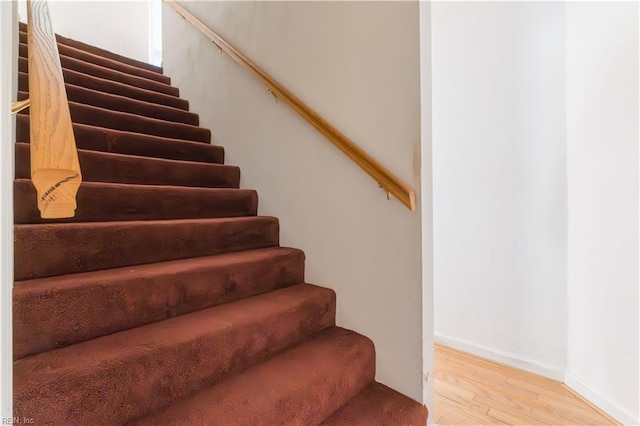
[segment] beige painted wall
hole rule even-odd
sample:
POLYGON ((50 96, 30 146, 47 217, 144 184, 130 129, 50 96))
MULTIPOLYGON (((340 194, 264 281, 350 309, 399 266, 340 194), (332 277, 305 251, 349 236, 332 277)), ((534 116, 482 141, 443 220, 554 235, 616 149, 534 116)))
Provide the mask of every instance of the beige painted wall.
MULTIPOLYGON (((227 162, 242 167, 242 187, 258 189, 260 198, 259 213, 280 218, 282 245, 302 248, 307 254, 307 281, 335 289, 338 296, 338 324, 372 337, 377 349, 378 380, 420 401, 423 400, 423 379, 430 371, 423 373, 421 208, 431 209, 430 199, 412 213, 395 200, 388 201, 379 186, 284 104, 275 102, 268 90, 213 45, 165 4, 163 12, 163 50, 165 71, 201 118, 202 125, 212 129, 214 143, 226 146, 227 162)), ((191 11, 408 183, 420 194, 420 53, 419 4, 411 2, 180 2, 191 11)))

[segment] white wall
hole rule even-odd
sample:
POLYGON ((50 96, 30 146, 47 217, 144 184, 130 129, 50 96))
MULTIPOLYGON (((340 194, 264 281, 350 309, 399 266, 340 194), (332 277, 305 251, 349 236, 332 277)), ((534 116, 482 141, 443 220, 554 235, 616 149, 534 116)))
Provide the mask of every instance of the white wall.
POLYGON ((568 364, 567 382, 626 424, 640 424, 638 380, 640 356, 638 346, 639 327, 638 260, 638 141, 639 137, 638 74, 638 3, 570 3, 566 5, 567 135, 569 203, 568 208, 568 364))
POLYGON ((13 412, 12 407, 13 396, 12 391, 12 367, 13 363, 12 350, 12 300, 13 278, 13 188, 14 166, 15 121, 10 113, 11 100, 15 100, 17 89, 17 49, 18 45, 17 34, 17 11, 12 2, 0 2, 0 187, 0 209, 3 213, 0 217, 0 417, 6 418, 11 417, 13 412))
MULTIPOLYGON (((165 5, 163 13, 164 68, 201 118, 202 125, 212 129, 214 142, 226 147, 227 162, 242 167, 242 187, 258 189, 261 214, 280 218, 282 244, 302 248, 307 254, 307 281, 336 289, 338 304, 338 324, 370 336, 377 346, 378 380, 418 400, 422 400, 422 330, 421 209, 431 209, 430 200, 423 199, 416 212, 411 212, 395 200, 388 201, 378 185, 283 103, 276 103, 265 87, 212 45, 210 41, 165 5)), ((268 72, 420 193, 420 60, 418 3, 370 2, 186 2, 182 4, 268 72)))
POLYGON ((432 6, 434 205, 434 301, 436 338, 450 345, 560 379, 565 361, 566 321, 566 188, 565 165, 563 5, 559 3, 476 2, 472 3, 436 2, 432 6))
POLYGON ((435 3, 432 7, 433 47, 434 217, 435 329, 438 340, 466 350, 565 380, 568 385, 625 424, 639 424, 639 361, 638 138, 639 9, 637 3, 569 3, 435 3))
MULTIPOLYGON (((54 0, 48 2, 51 18, 55 32, 61 35, 99 47, 127 57, 147 62, 149 58, 150 32, 149 0, 143 1, 93 1, 83 0, 74 1, 54 0)), ((26 8, 26 1, 20 0, 20 21, 27 22, 26 8)))
MULTIPOLYGON (((433 302, 433 209, 431 208, 433 196, 432 149, 432 97, 431 46, 431 2, 420 2, 420 72, 421 106, 421 128, 422 140, 420 148, 421 154, 421 199, 423 200, 422 219, 422 279, 423 283, 422 298, 423 373, 423 401, 429 408, 433 408, 433 399, 434 393, 432 376, 434 359, 433 358, 434 321, 433 302)), ((435 416, 429 416, 428 423, 433 425, 435 416)))

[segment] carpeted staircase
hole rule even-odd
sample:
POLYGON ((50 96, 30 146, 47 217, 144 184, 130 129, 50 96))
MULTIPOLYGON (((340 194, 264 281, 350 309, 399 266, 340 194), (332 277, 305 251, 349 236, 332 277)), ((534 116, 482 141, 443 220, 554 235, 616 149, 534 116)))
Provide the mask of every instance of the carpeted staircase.
MULTIPOLYGON (((336 296, 332 290, 304 283, 304 254, 300 250, 280 247, 278 219, 257 215, 257 192, 239 188, 240 168, 224 164, 224 148, 210 144, 211 132, 199 126, 199 120, 159 68, 58 36, 58 44, 83 177, 75 218, 53 222, 40 219, 30 175, 28 109, 17 117, 15 200, 14 375, 14 416, 33 419, 35 424, 78 425, 134 424, 139 425, 425 425, 427 413, 422 405, 374 381, 375 355, 373 343, 364 336, 335 326, 336 296)), ((27 34, 23 24, 20 32, 19 97, 28 98, 27 34)))

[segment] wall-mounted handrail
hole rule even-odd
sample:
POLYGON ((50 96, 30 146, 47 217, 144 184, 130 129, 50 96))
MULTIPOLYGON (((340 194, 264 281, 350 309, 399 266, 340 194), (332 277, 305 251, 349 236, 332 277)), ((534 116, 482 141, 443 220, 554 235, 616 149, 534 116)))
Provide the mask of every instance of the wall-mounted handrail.
POLYGON ((288 104, 348 157, 373 178, 387 193, 391 194, 411 210, 415 210, 415 194, 414 190, 383 166, 366 152, 328 122, 316 112, 228 43, 216 33, 174 0, 165 0, 163 1, 175 9, 178 14, 188 21, 213 42, 219 49, 227 54, 241 66, 265 84, 270 92, 288 104))
POLYGON ((38 205, 42 218, 65 218, 74 216, 76 207, 76 195, 81 182, 81 174, 69 108, 56 41, 50 18, 46 0, 27 0, 28 28, 28 47, 30 123, 31 178, 37 192, 38 205))

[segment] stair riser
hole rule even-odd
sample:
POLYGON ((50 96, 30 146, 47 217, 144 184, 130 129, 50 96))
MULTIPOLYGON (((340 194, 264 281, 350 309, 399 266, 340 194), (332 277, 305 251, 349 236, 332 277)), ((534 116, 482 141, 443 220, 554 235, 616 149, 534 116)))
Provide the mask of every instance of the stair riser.
MULTIPOLYGON (((66 83, 99 91, 128 97, 135 99, 160 105, 164 105, 188 111, 189 107, 188 101, 172 96, 157 92, 139 88, 109 80, 96 77, 71 70, 63 69, 63 76, 66 83)), ((20 91, 29 92, 28 74, 24 72, 19 72, 18 83, 18 87, 20 91)))
POLYGON ((277 246, 279 227, 276 219, 267 217, 199 220, 138 222, 120 222, 77 224, 15 225, 14 257, 15 261, 14 272, 16 280, 22 280, 98 270, 217 254, 236 251, 277 246))
MULTIPOLYGON (((224 151, 223 147, 196 142, 192 142, 114 130, 79 124, 75 123, 73 126, 76 143, 78 149, 133 155, 146 157, 223 164, 224 160, 224 151)), ((28 115, 18 114, 16 121, 16 135, 18 142, 30 142, 30 124, 28 115)))
MULTIPOLYGON (((81 104, 74 102, 69 102, 69 106, 72 122, 119 130, 184 140, 206 143, 210 143, 211 137, 211 131, 205 128, 144 117, 137 115, 81 104)), ((20 113, 24 115, 29 115, 29 110, 27 109, 20 113)))
MULTIPOLYGON (((175 318, 183 320, 170 332, 177 335, 186 327, 198 327, 199 335, 195 338, 186 339, 165 334, 155 345, 142 347, 133 345, 118 351, 116 358, 98 358, 87 368, 86 360, 80 365, 70 365, 65 368, 48 368, 44 366, 52 356, 46 353, 14 362, 14 415, 46 420, 54 424, 95 424, 95 419, 100 419, 101 424, 122 424, 145 413, 159 409, 180 398, 238 372, 334 324, 335 310, 335 297, 332 291, 317 291, 313 297, 291 301, 277 301, 279 306, 250 304, 248 300, 238 302, 237 306, 222 306, 214 309, 235 311, 223 320, 214 318, 202 323, 190 323, 185 317, 175 318), (32 369, 38 369, 38 381, 26 374, 32 369), (251 312, 246 314, 241 308, 244 303, 251 312)), ((104 342, 114 342, 113 335, 85 343, 97 348, 104 342)))
MULTIPOLYGON (((58 44, 63 44, 94 54, 101 56, 143 69, 162 74, 162 67, 157 66, 133 59, 122 56, 94 46, 65 37, 56 34, 55 36, 58 44)), ((27 25, 23 22, 19 22, 19 28, 20 32, 27 33, 27 25)))
POLYGON ((177 219, 190 219, 253 216, 257 214, 258 197, 256 191, 235 189, 213 189, 155 186, 109 184, 85 182, 80 186, 77 196, 77 209, 73 218, 65 219, 42 219, 38 210, 36 190, 30 180, 22 179, 14 181, 14 223, 19 224, 90 222, 177 219))
POLYGON ((297 250, 256 250, 250 255, 235 254, 156 264, 129 268, 125 270, 103 271, 37 280, 17 282, 14 288, 13 310, 14 338, 14 359, 42 352, 131 328, 290 286, 304 281, 304 254, 297 250), (96 305, 95 300, 103 301, 96 305))
MULTIPOLYGON (((97 77, 122 83, 135 87, 177 97, 179 96, 179 89, 160 82, 129 74, 90 63, 74 58, 61 55, 59 56, 61 65, 63 69, 71 70, 97 77)), ((20 55, 19 62, 19 68, 24 71, 27 57, 20 55)))
MULTIPOLYGON (((59 54, 62 55, 98 65, 135 76, 157 81, 161 83, 170 85, 170 78, 162 74, 129 65, 97 55, 59 43, 57 45, 59 54)), ((28 58, 27 34, 20 31, 20 36, 19 55, 24 58, 28 58)))
POLYGON ((375 378, 375 352, 372 342, 367 338, 345 330, 333 329, 320 333, 319 337, 251 369, 177 403, 165 410, 132 423, 136 425, 180 424, 187 425, 197 424, 208 425, 317 425, 357 394, 375 378))
MULTIPOLYGON (((65 84, 68 101, 99 107, 121 112, 129 113, 151 118, 196 126, 199 126, 199 115, 175 108, 137 100, 84 88, 69 84, 65 84)), ((27 99, 30 93, 21 91, 18 94, 18 100, 27 99)))
MULTIPOLYGON (((216 164, 174 161, 124 155, 110 154, 93 151, 78 150, 78 155, 83 182, 101 182, 152 185, 163 185, 218 188, 238 188, 240 177, 240 168, 216 164)), ((16 160, 15 179, 29 179, 31 174, 29 144, 23 143, 16 143, 16 160)))

